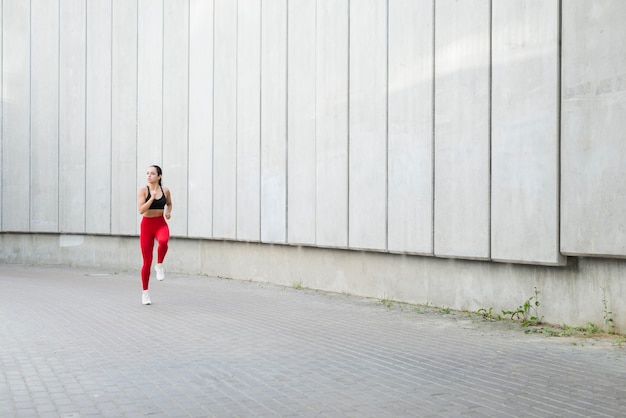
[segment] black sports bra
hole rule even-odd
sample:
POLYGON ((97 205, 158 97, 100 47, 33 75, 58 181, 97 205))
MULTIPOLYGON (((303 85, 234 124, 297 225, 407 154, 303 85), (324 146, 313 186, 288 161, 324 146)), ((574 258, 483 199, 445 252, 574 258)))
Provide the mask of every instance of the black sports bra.
MULTIPOLYGON (((162 188, 161 186, 162 196, 160 199, 154 199, 149 208, 150 209, 164 209, 166 204, 166 198, 162 188)), ((146 202, 150 199, 151 195, 150 190, 148 186, 146 186, 148 190, 148 194, 146 200, 146 202)))

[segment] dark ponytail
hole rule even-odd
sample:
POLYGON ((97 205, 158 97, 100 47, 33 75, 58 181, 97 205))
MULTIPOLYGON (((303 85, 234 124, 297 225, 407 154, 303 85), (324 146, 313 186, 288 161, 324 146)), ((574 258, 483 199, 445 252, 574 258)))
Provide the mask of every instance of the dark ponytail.
MULTIPOLYGON (((162 176, 162 169, 157 165, 153 165, 150 167, 154 167, 157 171, 158 176, 162 176)), ((160 187, 161 185, 161 178, 160 178, 158 183, 160 187)))

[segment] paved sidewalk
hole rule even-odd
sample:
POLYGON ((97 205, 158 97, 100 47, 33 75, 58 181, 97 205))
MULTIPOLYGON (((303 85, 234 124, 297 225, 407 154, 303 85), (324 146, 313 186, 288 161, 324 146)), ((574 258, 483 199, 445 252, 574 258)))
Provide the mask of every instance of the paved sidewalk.
POLYGON ((0 417, 313 417, 626 417, 626 343, 622 348, 608 340, 601 341, 545 337, 459 314, 450 315, 395 304, 391 309, 375 300, 254 283, 205 277, 169 275, 164 282, 151 281, 152 306, 142 306, 139 272, 109 272, 87 268, 37 267, 0 264, 0 417))

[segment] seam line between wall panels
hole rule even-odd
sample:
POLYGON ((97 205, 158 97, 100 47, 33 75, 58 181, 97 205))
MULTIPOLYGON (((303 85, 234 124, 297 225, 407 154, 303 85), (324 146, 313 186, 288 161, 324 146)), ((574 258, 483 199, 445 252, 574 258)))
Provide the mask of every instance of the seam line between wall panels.
POLYGON ((350 146, 351 133, 350 130, 350 97, 351 81, 350 77, 351 59, 351 0, 348 0, 348 11, 347 16, 348 20, 347 25, 347 36, 348 40, 347 57, 348 62, 347 69, 347 122, 347 171, 346 175, 347 185, 346 189, 347 195, 346 194, 347 204, 346 209, 347 213, 346 220, 346 248, 350 248, 350 169, 351 165, 350 146))
POLYGON ((283 217, 284 228, 283 243, 289 243, 289 234, 288 236, 289 226, 288 220, 289 218, 289 186, 289 178, 288 174, 289 170, 289 111, 288 107, 289 103, 289 46, 289 6, 287 0, 284 0, 285 10, 285 20, 284 24, 285 38, 284 44, 285 70, 284 88, 285 86, 285 114, 284 139, 285 149, 284 153, 285 168, 284 172, 285 184, 285 191, 283 204, 284 210, 284 219, 283 217))
POLYGON ((556 71, 557 81, 556 122, 556 138, 557 142, 556 147, 557 154, 556 163, 556 186, 557 190, 556 195, 557 204, 556 217, 556 232, 557 256, 564 256, 561 252, 561 203, 562 199, 561 192, 562 175, 561 168, 562 153, 561 147, 562 141, 561 136, 562 110, 561 106, 562 92, 561 84, 562 76, 562 0, 559 0, 557 7, 557 46, 558 50, 557 55, 557 67, 556 71))
POLYGON ((88 130, 88 41, 89 43, 87 27, 89 23, 88 20, 88 5, 86 0, 85 0, 84 21, 83 33, 84 39, 84 101, 83 116, 84 120, 83 131, 83 141, 84 145, 83 150, 83 167, 85 167, 83 175, 84 179, 83 187, 84 199, 83 203, 84 207, 83 214, 83 232, 87 233, 87 214, 88 206, 87 187, 88 169, 87 162, 88 142, 87 138, 88 130))
POLYGON ((235 113, 235 127, 235 151, 234 156, 235 166, 234 170, 235 176, 234 188, 235 188, 234 196, 235 200, 234 211, 234 235, 236 241, 239 237, 239 221, 238 217, 239 209, 238 205, 239 199, 238 181, 239 179, 239 140, 239 124, 238 126, 239 118, 239 68, 239 1, 237 0, 235 23, 235 107, 234 105, 235 113))
POLYGON ((492 213, 493 209, 492 192, 492 114, 493 84, 493 54, 492 50, 493 42, 493 0, 491 0, 489 4, 489 72, 488 97, 489 99, 487 120, 488 118, 488 143, 489 155, 488 180, 489 184, 488 189, 489 209, 488 217, 489 221, 487 226, 488 230, 488 254, 487 256, 490 261, 492 254, 492 224, 493 220, 492 213))
POLYGON ((313 62, 313 75, 312 79, 313 87, 313 92, 312 96, 313 104, 313 155, 312 159, 313 175, 313 195, 314 199, 312 203, 313 216, 312 217, 312 246, 318 246, 317 239, 317 214, 318 210, 317 195, 317 121, 317 15, 318 13, 317 0, 315 0, 313 8, 313 29, 312 33, 313 39, 313 46, 312 50, 313 62))
POLYGON ((436 99, 436 58, 436 0, 432 0, 432 46, 431 56, 432 60, 431 67, 432 73, 431 77, 432 81, 431 90, 431 163, 431 223, 431 254, 435 257, 435 184, 436 168, 435 164, 436 160, 435 146, 436 146, 435 134, 436 126, 435 127, 436 109, 435 103, 436 99))
POLYGON ((211 157, 212 161, 211 168, 212 173, 211 178, 212 185, 211 188, 211 237, 214 238, 214 222, 215 200, 215 121, 215 94, 214 90, 215 84, 215 15, 215 3, 213 0, 212 4, 213 8, 212 19, 213 19, 212 30, 213 34, 212 39, 212 74, 211 73, 212 81, 212 85, 211 102, 212 100, 211 111, 212 115, 211 120, 211 157))
POLYGON ((259 242, 263 243, 263 201, 262 197, 263 193, 263 180, 262 176, 263 172, 263 102, 263 34, 264 21, 263 16, 264 4, 263 6, 264 0, 259 0, 260 3, 259 8, 259 70, 258 72, 259 76, 259 136, 258 145, 259 143, 258 166, 258 179, 259 203, 259 219, 258 232, 259 242))
POLYGON ((387 0, 386 5, 386 83, 385 99, 386 103, 385 107, 386 113, 385 124, 386 122, 385 133, 385 174, 386 178, 385 183, 385 236, 384 250, 389 251, 389 44, 389 6, 390 8, 389 0, 387 0))
MULTIPOLYGON (((29 2, 29 61, 28 65, 29 77, 29 89, 28 96, 29 100, 28 131, 29 153, 28 162, 29 189, 28 194, 28 225, 27 229, 30 233, 31 229, 32 206, 32 130, 32 45, 33 41, 32 18, 32 2, 29 2)), ((58 175, 58 167, 57 169, 57 177, 58 175)))
POLYGON ((263 0, 260 0, 259 13, 258 17, 259 21, 258 42, 258 108, 259 115, 258 122, 258 190, 258 242, 263 243, 262 234, 262 176, 263 160, 262 156, 263 122, 263 107, 262 109, 263 101, 263 47, 263 0))
POLYGON ((190 162, 190 113, 190 85, 191 87, 190 79, 191 57, 191 4, 189 1, 187 5, 187 69, 187 120, 186 133, 187 153, 186 176, 187 180, 186 195, 186 213, 185 232, 185 236, 189 237, 189 229, 190 207, 189 203, 190 195, 189 191, 190 167, 189 160, 190 162))

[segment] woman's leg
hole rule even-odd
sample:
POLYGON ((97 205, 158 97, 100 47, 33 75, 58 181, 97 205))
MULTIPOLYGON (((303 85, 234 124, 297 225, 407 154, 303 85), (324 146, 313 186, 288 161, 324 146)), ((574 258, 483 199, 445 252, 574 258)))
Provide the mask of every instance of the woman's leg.
POLYGON ((153 222, 150 222, 149 218, 142 218, 140 233, 140 244, 143 260, 143 264, 141 272, 142 284, 143 290, 148 290, 151 266, 153 259, 153 252, 155 232, 156 232, 153 227, 153 222))
POLYGON ((156 232, 155 236, 158 243, 157 258, 157 263, 161 264, 163 261, 168 250, 168 242, 170 235, 169 228, 163 217, 163 221, 161 225, 160 223, 158 230, 156 232))

